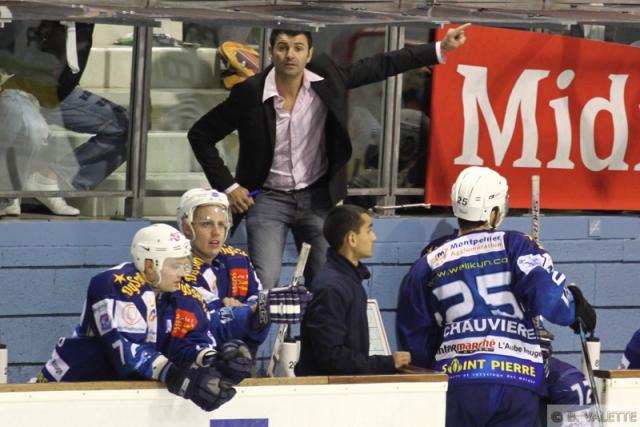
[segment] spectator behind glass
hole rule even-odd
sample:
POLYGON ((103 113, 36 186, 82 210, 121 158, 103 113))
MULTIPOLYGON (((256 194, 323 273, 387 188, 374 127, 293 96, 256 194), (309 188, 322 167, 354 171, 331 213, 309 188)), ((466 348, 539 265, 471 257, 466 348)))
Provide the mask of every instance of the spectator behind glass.
MULTIPOLYGON (((13 76, 5 85, 5 89, 15 89, 31 95, 39 102, 40 112, 49 124, 54 124, 74 132, 93 134, 88 140, 60 159, 49 161, 46 168, 34 172, 26 170, 23 165, 31 165, 38 150, 23 151, 13 164, 10 157, 5 156, 4 160, 8 163, 8 170, 19 170, 16 178, 15 173, 8 182, 3 176, 2 186, 13 183, 13 188, 42 191, 58 191, 62 182, 66 188, 91 191, 126 160, 128 136, 128 114, 126 110, 108 100, 78 86, 86 66, 92 45, 93 24, 83 23, 63 23, 56 21, 16 21, 0 29, 0 67, 13 76), (66 50, 75 46, 75 50, 66 50)), ((61 197, 36 197, 43 204, 55 215, 76 216, 80 210, 68 205, 61 197)), ((0 215, 20 215, 20 199, 0 200, 0 215)))

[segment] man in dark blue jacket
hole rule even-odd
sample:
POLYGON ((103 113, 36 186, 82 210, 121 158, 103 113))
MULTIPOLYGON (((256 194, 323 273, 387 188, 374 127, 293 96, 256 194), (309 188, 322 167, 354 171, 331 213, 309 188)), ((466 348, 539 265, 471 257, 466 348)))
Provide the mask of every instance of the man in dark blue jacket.
POLYGON ((376 236, 372 229, 372 218, 366 210, 354 205, 342 205, 331 210, 324 223, 323 233, 330 246, 327 252, 327 261, 313 282, 314 296, 303 318, 301 331, 302 337, 302 345, 300 359, 295 369, 296 376, 315 375, 381 374, 394 373, 397 369, 410 363, 410 354, 406 352, 396 352, 391 356, 369 356, 369 342, 367 312, 367 296, 361 281, 370 278, 369 270, 359 260, 373 256, 373 246, 376 236))

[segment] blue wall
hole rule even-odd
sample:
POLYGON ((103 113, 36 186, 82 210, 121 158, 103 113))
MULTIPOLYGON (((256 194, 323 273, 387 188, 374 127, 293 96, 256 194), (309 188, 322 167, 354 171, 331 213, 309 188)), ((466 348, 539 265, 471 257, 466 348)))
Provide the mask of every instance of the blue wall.
MULTIPOLYGON (((111 221, 88 220, 84 221, 20 221, 3 219, 0 223, 0 342, 7 344, 9 351, 9 381, 23 382, 35 374, 48 357, 58 337, 70 334, 78 319, 89 278, 97 272, 129 259, 129 242, 135 231, 150 223, 145 220, 111 221)), ((640 218, 625 216, 543 216, 541 223, 541 240, 552 255, 557 268, 580 286, 589 300, 598 308, 598 334, 602 340, 602 367, 615 369, 626 343, 634 331, 640 327, 640 218)), ((373 225, 378 237, 375 255, 368 263, 373 275, 366 285, 369 296, 378 299, 390 340, 395 347, 395 311, 400 280, 427 241, 451 231, 455 223, 450 218, 429 217, 425 218, 378 218, 373 225)), ((576 365, 579 361, 579 339, 567 328, 551 328, 556 335, 554 348, 559 357, 576 365)), ((291 241, 286 249, 282 283, 289 281, 297 254, 291 241)), ((530 231, 530 219, 526 217, 507 218, 502 228, 530 231)), ((233 245, 244 246, 246 238, 242 227, 232 240, 233 245)), ((263 360, 270 348, 270 339, 260 353, 263 360)))

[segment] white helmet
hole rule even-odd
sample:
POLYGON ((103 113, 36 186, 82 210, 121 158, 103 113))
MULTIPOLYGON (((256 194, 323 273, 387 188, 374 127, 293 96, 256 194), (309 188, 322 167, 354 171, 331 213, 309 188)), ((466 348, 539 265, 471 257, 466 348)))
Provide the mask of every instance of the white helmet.
POLYGON ((159 275, 166 258, 178 258, 191 256, 191 245, 189 240, 175 228, 165 224, 153 224, 139 230, 135 235, 132 241, 131 248, 131 252, 135 266, 140 272, 144 272, 145 259, 151 259, 159 275))
POLYGON ((506 179, 493 170, 486 167, 471 166, 465 169, 460 173, 452 187, 451 197, 452 201, 453 212, 456 217, 470 221, 481 221, 485 222, 489 220, 491 212, 494 207, 498 207, 500 216, 495 225, 497 227, 507 213, 508 207, 507 197, 508 191, 508 187, 506 179))
POLYGON ((192 224, 194 213, 198 206, 213 205, 219 206, 224 209, 226 221, 226 227, 224 239, 226 242, 232 223, 232 216, 229 207, 228 197, 223 193, 210 189, 195 188, 187 191, 182 196, 177 211, 177 221, 178 227, 184 234, 183 222, 186 221, 194 239, 195 237, 195 231, 192 224))

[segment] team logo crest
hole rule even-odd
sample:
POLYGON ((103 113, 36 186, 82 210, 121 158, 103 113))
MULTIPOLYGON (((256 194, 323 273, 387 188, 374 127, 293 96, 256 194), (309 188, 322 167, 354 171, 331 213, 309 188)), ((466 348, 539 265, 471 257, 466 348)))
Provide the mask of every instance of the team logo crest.
POLYGON ((123 318, 125 322, 131 325, 137 324, 140 319, 140 314, 136 306, 132 303, 126 305, 123 311, 123 318))

